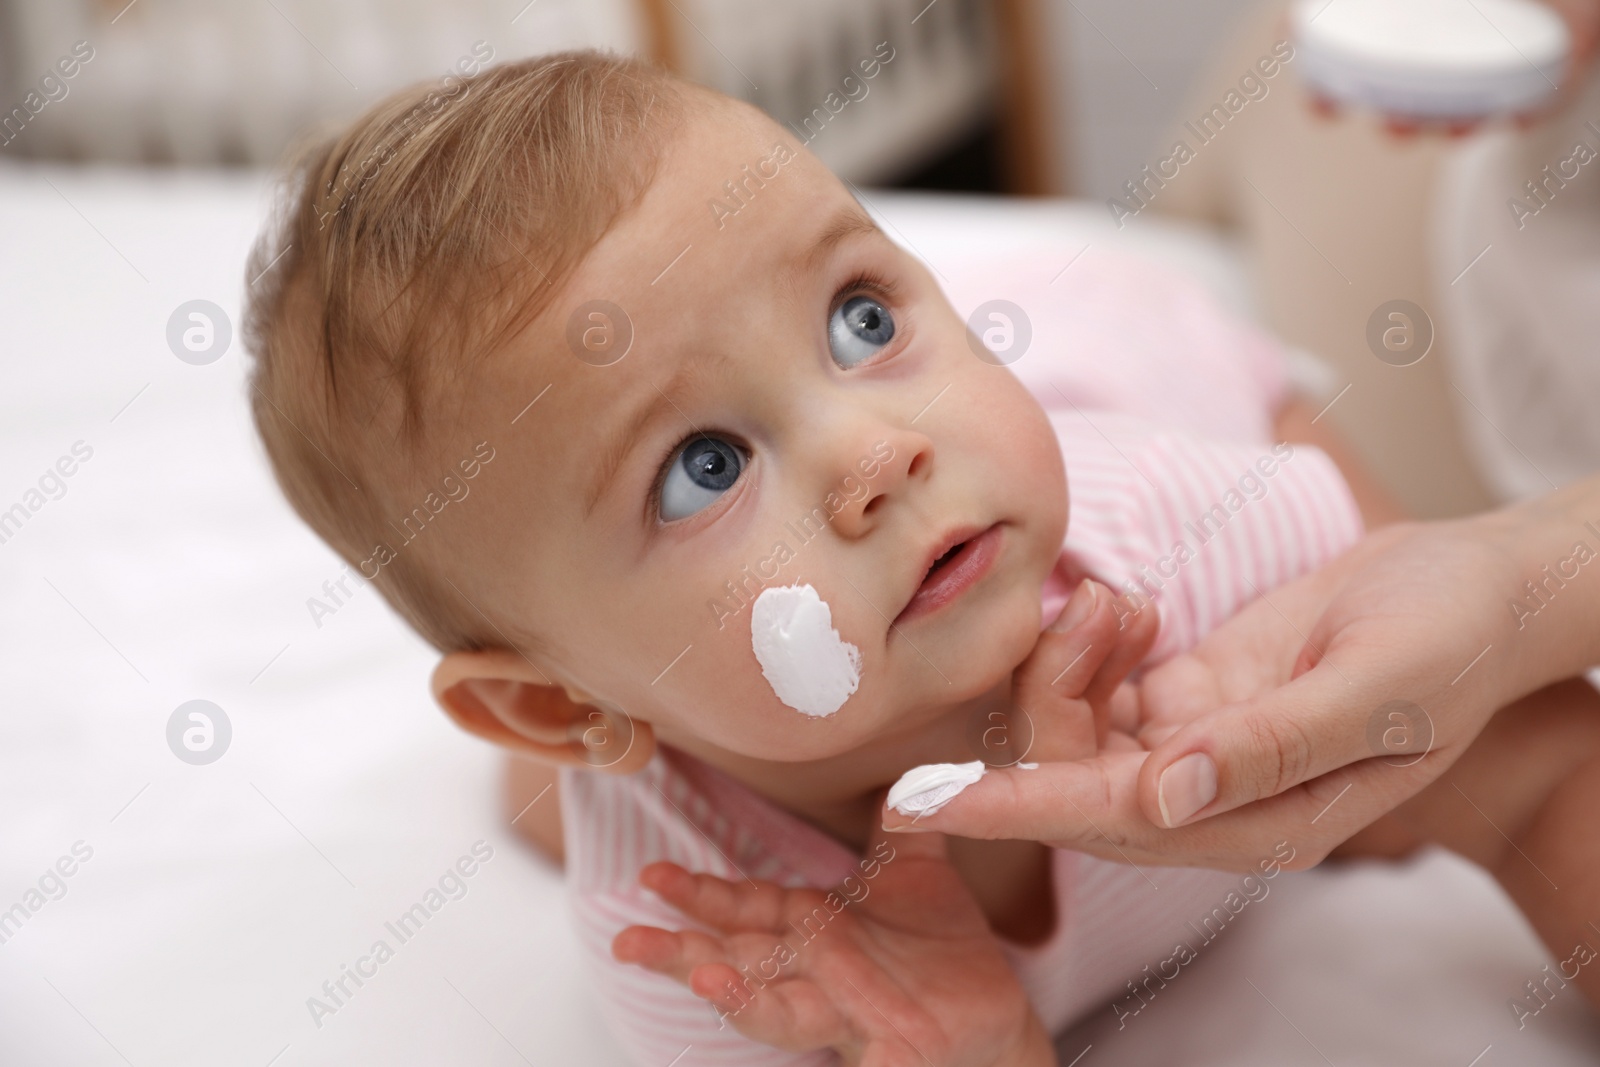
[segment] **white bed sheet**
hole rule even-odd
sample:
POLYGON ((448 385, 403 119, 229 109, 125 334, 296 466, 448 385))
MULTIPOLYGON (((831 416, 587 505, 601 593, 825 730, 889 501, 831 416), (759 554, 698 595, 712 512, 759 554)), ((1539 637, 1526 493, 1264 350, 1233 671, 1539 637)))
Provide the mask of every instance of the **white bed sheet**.
MULTIPOLYGON (((0 724, 0 907, 7 910, 79 840, 94 853, 0 948, 0 1063, 98 1065, 623 1064, 580 973, 555 871, 515 844, 498 809, 499 756, 449 725, 426 696, 432 657, 368 589, 315 627, 305 602, 341 571, 337 559, 295 520, 273 485, 247 420, 240 346, 205 368, 179 363, 164 343, 168 314, 187 299, 212 299, 237 320, 243 257, 264 204, 261 177, 0 168, 0 375, 0 510, 8 507, 80 439, 94 454, 0 551, 0 655, 9 707, 0 724), (176 705, 200 697, 224 707, 235 730, 227 755, 208 767, 183 764, 166 748, 165 725, 176 705), (480 840, 494 850, 466 887, 404 945, 385 929, 480 840), (396 952, 332 1015, 315 1024, 306 1002, 382 937, 396 952)), ((1063 1063, 1108 1064, 1571 1065, 1596 1062, 1600 1025, 1570 988, 1519 1033, 1506 1003, 1547 960, 1525 925, 1483 877, 1437 853, 1404 868, 1360 867, 1279 880, 1271 896, 1121 1031, 1109 1009, 1063 1039, 1063 1063)), ((1049 241, 1069 257, 1088 243, 1123 244, 1192 268, 1241 307, 1249 288, 1230 254, 1205 235, 1140 224, 1119 234, 1097 206, 965 206, 869 193, 899 235, 935 260, 981 242, 1049 241)))

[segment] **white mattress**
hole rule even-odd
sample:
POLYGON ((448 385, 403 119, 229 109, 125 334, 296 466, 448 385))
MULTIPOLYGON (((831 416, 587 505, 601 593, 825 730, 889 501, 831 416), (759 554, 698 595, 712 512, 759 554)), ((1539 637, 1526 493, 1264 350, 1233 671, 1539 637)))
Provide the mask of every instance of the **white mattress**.
MULTIPOLYGON (((368 589, 316 628, 304 602, 340 571, 338 560, 295 520, 273 486, 247 420, 240 349, 203 368, 180 363, 165 346, 166 318, 180 302, 205 297, 237 317, 243 257, 261 209, 261 178, 0 168, 0 316, 5 338, 0 395, 0 509, 8 508, 80 439, 94 454, 0 551, 0 654, 9 707, 0 731, 0 910, 11 908, 79 840, 93 855, 0 948, 0 1063, 97 1065, 622 1064, 580 973, 556 873, 516 844, 497 809, 498 755, 450 726, 425 692, 432 657, 368 589), (166 720, 181 702, 214 700, 233 723, 231 748, 207 767, 181 763, 166 746, 166 720), (386 929, 480 840, 494 853, 404 945, 386 929), (335 1013, 315 1024, 306 1001, 381 938, 399 947, 335 1013)), ((1600 1026, 1570 988, 1519 1033, 1506 1003, 1546 960, 1524 924, 1481 876, 1437 853, 1407 868, 1362 867, 1279 880, 1271 896, 1120 1032, 1109 1009, 1063 1041, 1064 1064, 1092 1044, 1082 1064, 1272 1065, 1294 1063, 1445 1065, 1491 1065, 1595 1063, 1600 1026)), ((1057 239, 1069 256, 1087 242, 1119 240, 1099 208, 949 208, 873 195, 904 237, 934 253, 980 241, 1057 239)), ((1139 220, 1139 246, 1188 265, 1243 300, 1243 277, 1224 249, 1195 234, 1165 234, 1139 220)))

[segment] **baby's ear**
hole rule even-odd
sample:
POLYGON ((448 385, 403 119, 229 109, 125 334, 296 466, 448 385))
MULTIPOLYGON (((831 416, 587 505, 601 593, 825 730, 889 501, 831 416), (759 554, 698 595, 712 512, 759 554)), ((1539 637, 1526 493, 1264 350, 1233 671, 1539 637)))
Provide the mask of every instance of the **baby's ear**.
POLYGON ((529 662, 516 653, 503 650, 448 653, 433 672, 431 687, 435 700, 460 727, 487 740, 559 766, 630 774, 642 768, 655 753, 653 729, 614 706, 605 708, 586 702, 586 695, 549 683, 529 662))

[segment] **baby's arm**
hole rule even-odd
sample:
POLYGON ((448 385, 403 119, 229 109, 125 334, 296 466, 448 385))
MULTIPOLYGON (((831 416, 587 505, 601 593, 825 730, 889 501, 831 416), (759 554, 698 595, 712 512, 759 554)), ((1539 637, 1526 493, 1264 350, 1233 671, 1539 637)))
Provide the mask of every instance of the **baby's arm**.
POLYGON ((1551 975, 1530 975, 1540 992, 1526 997, 1530 1013, 1570 981, 1600 1008, 1600 834, 1595 830, 1594 813, 1600 810, 1600 694, 1583 679, 1571 679, 1533 694, 1501 710, 1454 765, 1431 786, 1395 810, 1392 817, 1415 835, 1441 844, 1489 870, 1524 913, 1557 961, 1551 975))
POLYGON ((830 1048, 847 1064, 868 1067, 908 1067, 925 1063, 1041 1067, 1055 1064, 1052 1044, 969 890, 947 860, 942 834, 886 835, 879 832, 870 846, 861 874, 832 892, 726 880, 663 863, 646 868, 640 881, 709 932, 634 926, 619 933, 612 948, 616 958, 673 978, 716 1007, 722 1020, 749 1038, 796 1053, 830 1048))

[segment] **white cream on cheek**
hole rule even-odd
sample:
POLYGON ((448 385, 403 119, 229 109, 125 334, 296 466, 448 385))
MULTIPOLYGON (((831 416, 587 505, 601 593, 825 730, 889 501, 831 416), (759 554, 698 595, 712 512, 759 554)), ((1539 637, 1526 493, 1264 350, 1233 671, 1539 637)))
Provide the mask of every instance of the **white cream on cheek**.
POLYGON ((822 717, 833 715, 858 688, 861 664, 859 649, 843 640, 832 624, 830 607, 809 584, 766 588, 755 601, 751 615, 752 647, 766 679, 782 703, 806 715, 822 717))
POLYGON ((903 774, 890 790, 887 799, 888 806, 903 815, 913 816, 926 815, 936 812, 967 787, 982 778, 987 768, 981 760, 962 764, 934 764, 918 766, 903 774))

